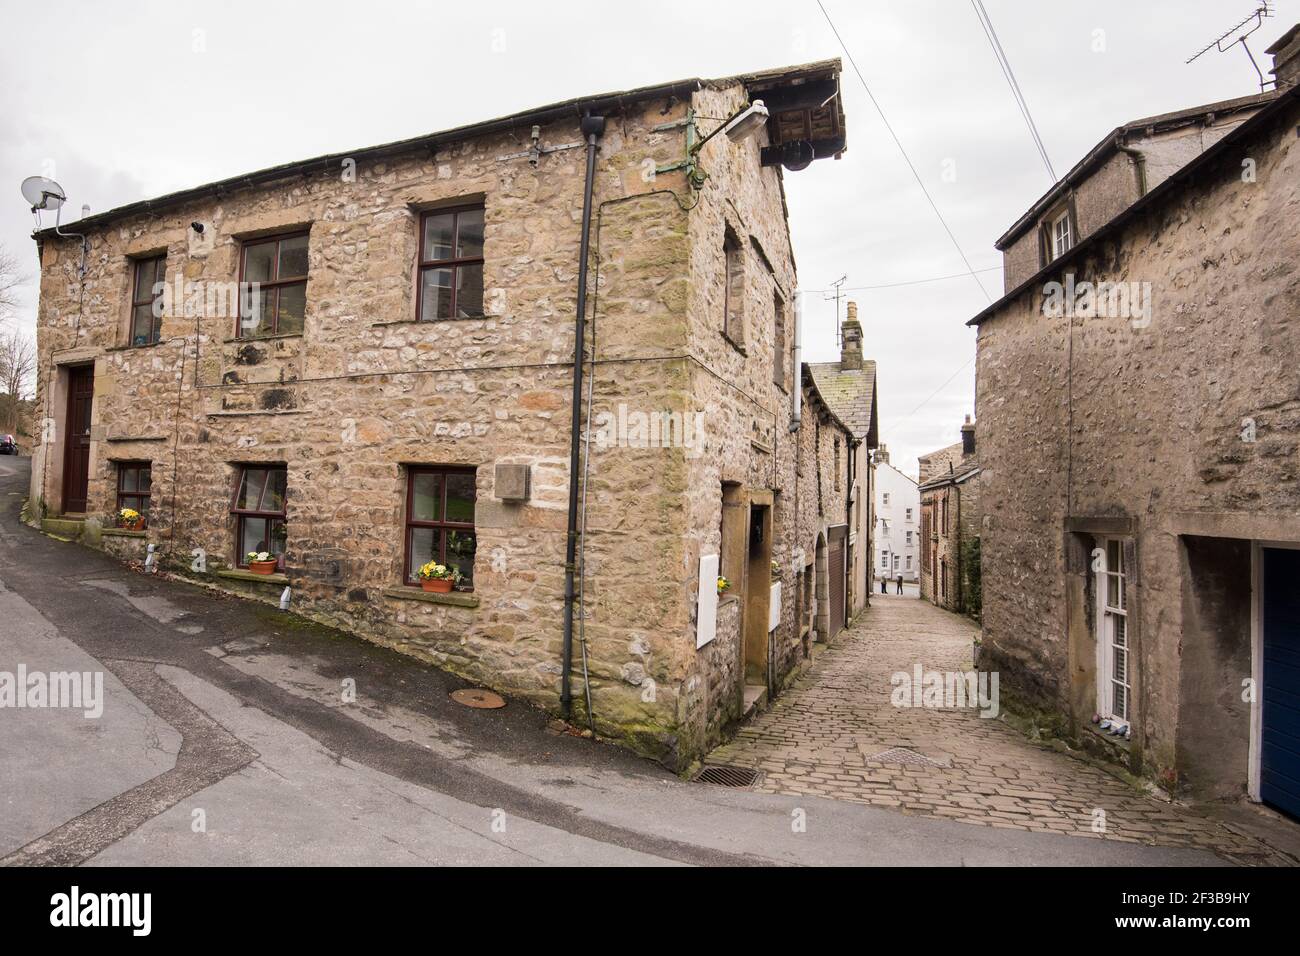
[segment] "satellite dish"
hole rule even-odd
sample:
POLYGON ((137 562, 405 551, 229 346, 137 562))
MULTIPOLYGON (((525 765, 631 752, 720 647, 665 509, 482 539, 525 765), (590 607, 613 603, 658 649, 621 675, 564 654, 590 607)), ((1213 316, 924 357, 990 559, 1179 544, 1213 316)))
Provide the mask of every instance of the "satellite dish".
POLYGON ((24 180, 21 185, 22 194, 32 207, 34 211, 43 209, 58 210, 66 199, 66 194, 58 183, 49 178, 41 176, 31 176, 24 180))

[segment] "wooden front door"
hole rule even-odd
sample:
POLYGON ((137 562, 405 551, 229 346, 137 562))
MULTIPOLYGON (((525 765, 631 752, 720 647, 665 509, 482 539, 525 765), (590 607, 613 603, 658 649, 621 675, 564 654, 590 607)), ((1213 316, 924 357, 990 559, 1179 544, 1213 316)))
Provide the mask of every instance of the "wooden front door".
POLYGON ((829 636, 832 638, 843 628, 845 619, 846 578, 845 571, 846 565, 844 528, 832 529, 828 549, 829 636))
POLYGON ((63 484, 63 513, 84 513, 87 507, 87 493, 90 451, 91 415, 94 381, 94 366, 79 366, 69 370, 68 402, 65 426, 63 484))

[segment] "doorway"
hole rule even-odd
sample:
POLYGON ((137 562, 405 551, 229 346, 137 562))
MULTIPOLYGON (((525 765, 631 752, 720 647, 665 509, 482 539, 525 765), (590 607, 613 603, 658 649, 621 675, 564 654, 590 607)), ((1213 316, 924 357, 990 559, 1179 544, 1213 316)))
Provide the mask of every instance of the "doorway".
POLYGON ((750 504, 745 585, 745 611, 744 668, 746 684, 768 686, 769 615, 772 581, 771 565, 772 543, 772 508, 765 504, 750 504))
POLYGON ((83 514, 87 508, 88 481, 90 457, 91 419, 94 385, 94 365, 84 365, 69 369, 63 462, 63 485, 62 514, 83 514))
POLYGON ((1300 817, 1300 582, 1300 549, 1265 547, 1259 550, 1262 562, 1259 601, 1259 659, 1261 663, 1259 742, 1259 798, 1264 802, 1294 817, 1300 817))
POLYGON ((843 526, 830 528, 827 559, 828 595, 828 640, 833 639, 844 626, 846 615, 846 544, 847 528, 843 526))

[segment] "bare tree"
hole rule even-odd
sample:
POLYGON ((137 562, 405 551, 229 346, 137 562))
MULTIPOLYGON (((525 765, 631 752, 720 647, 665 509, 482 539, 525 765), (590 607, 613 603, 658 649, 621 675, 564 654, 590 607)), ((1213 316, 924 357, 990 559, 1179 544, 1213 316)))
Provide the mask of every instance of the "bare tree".
POLYGON ((37 364, 35 345, 30 337, 19 328, 0 330, 0 424, 19 430, 19 419, 23 417, 23 400, 29 389, 37 364))
POLYGON ((20 272, 17 260, 4 246, 0 244, 0 325, 11 317, 18 304, 17 288, 26 282, 26 276, 20 272))

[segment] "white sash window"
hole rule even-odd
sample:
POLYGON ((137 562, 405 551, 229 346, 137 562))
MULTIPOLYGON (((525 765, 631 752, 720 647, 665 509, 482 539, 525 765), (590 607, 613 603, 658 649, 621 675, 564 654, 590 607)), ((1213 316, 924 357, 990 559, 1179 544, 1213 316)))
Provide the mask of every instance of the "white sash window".
POLYGON ((1103 539, 1100 543, 1101 553, 1096 571, 1098 672, 1097 690, 1098 700, 1097 709, 1103 718, 1129 723, 1132 709, 1131 646, 1128 635, 1128 587, 1123 542, 1119 539, 1103 539))

